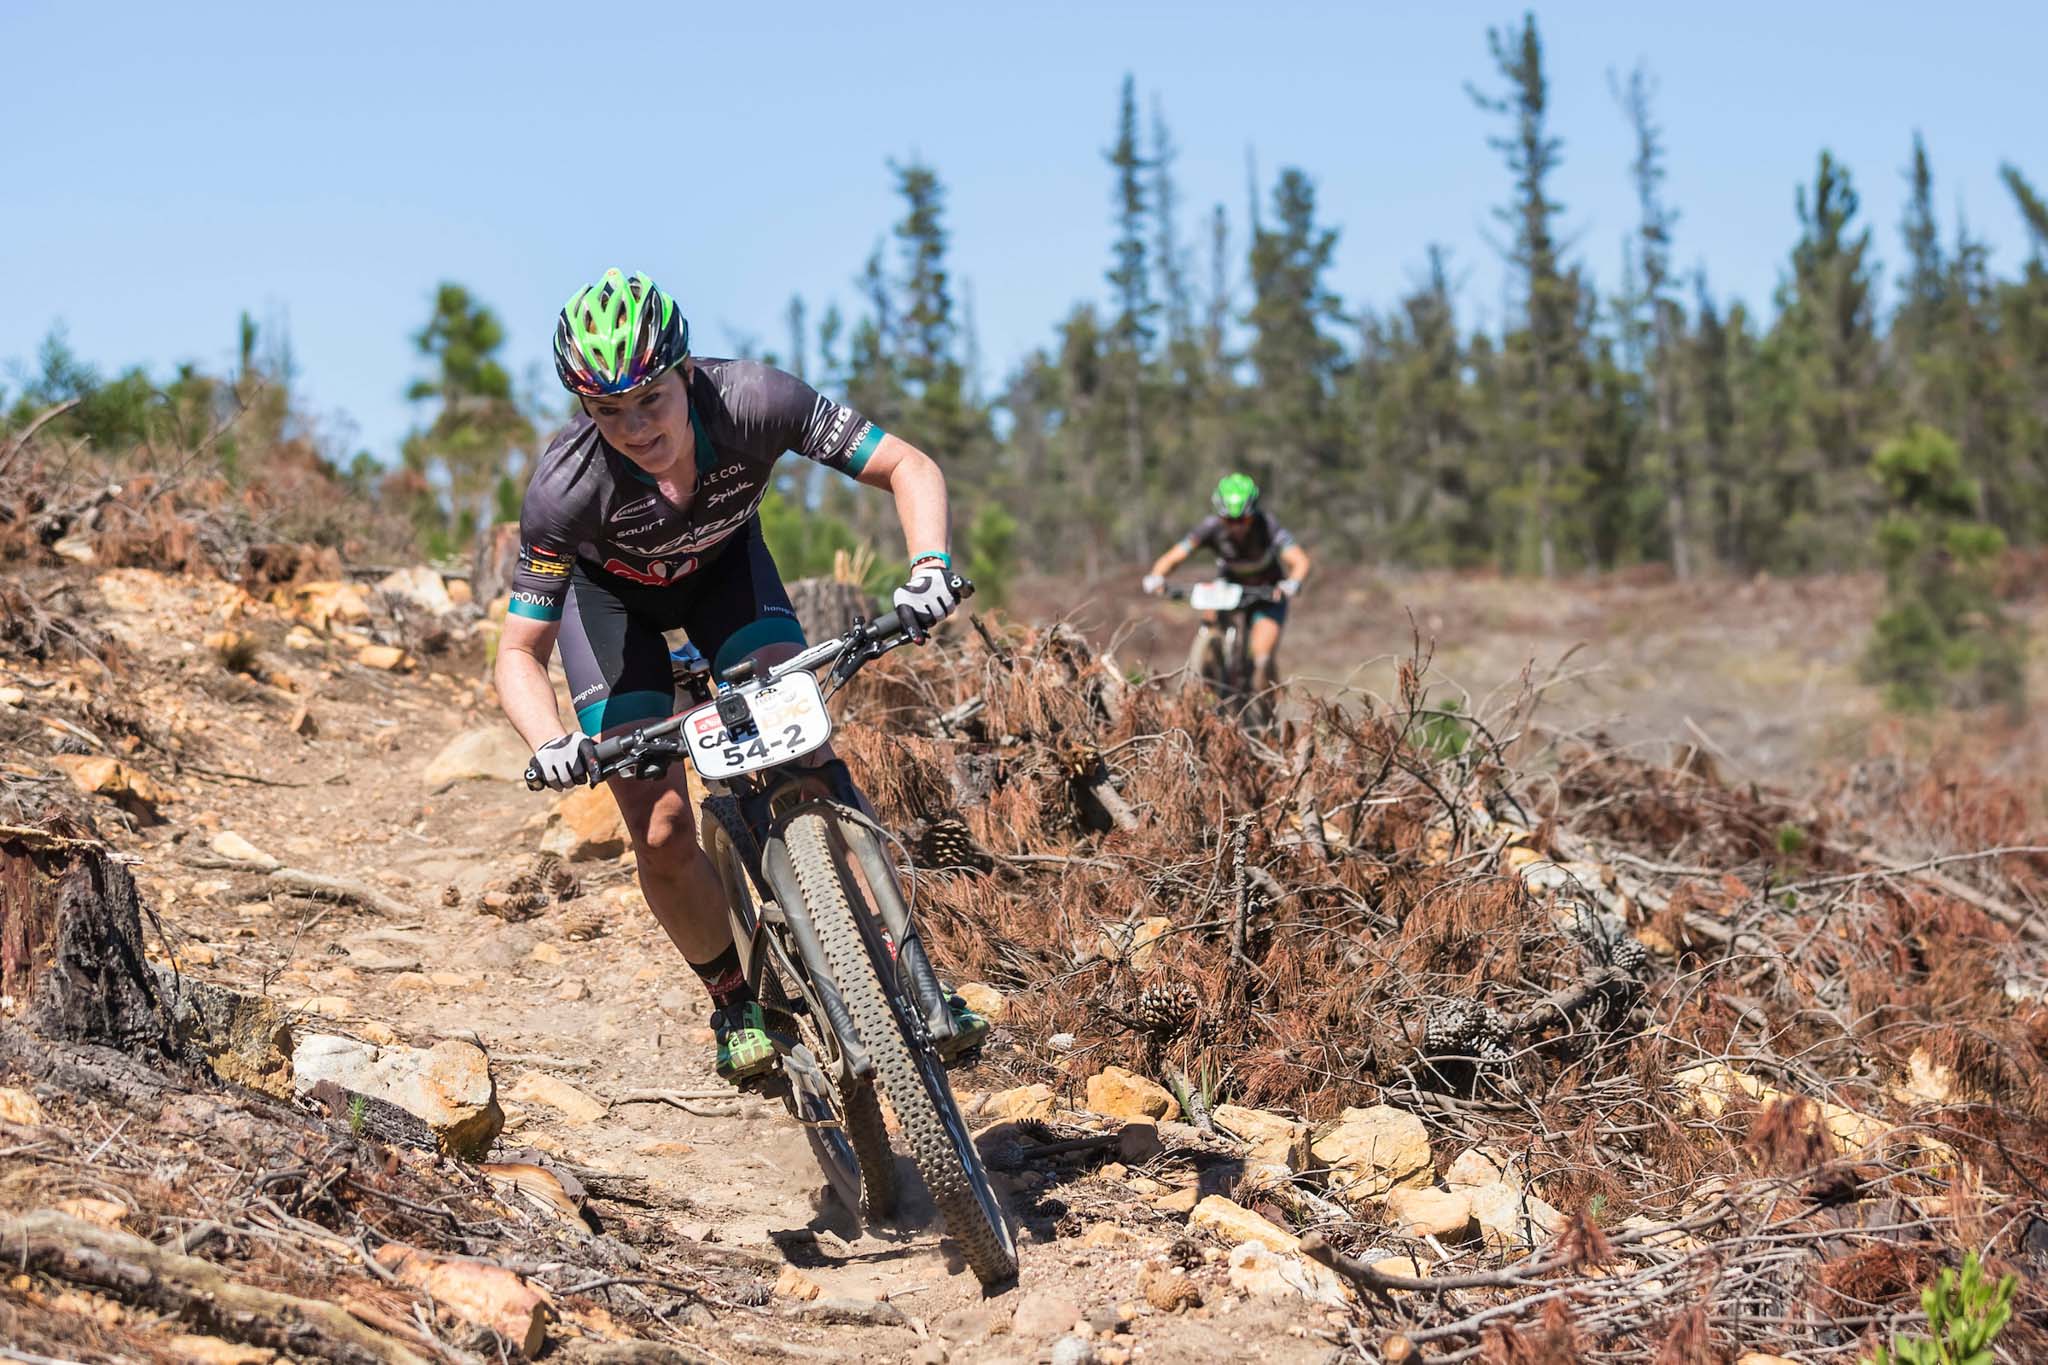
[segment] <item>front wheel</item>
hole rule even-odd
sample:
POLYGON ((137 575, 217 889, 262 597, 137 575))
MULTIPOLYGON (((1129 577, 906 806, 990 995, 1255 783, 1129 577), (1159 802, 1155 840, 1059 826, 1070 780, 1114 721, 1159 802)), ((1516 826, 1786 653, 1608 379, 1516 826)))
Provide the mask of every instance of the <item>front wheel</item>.
POLYGON ((830 806, 819 804, 800 811, 789 819, 782 833, 792 867, 831 972, 919 1170, 949 1232, 960 1245, 968 1265, 984 1287, 1010 1280, 1017 1274, 1016 1246, 939 1060, 896 977, 894 954, 877 930, 877 918, 849 868, 845 838, 830 806))
MULTIPOLYGON (((875 1221, 893 1217, 899 1196, 894 1158, 872 1084, 845 1085, 812 1010, 800 1010, 772 962, 753 985, 766 1002, 796 1019, 802 1048, 783 1061, 790 1087, 788 1102, 793 1117, 801 1124, 821 1170, 848 1210, 875 1221)), ((717 795, 702 803, 701 844, 718 875, 728 903, 735 940, 743 944, 759 922, 748 867, 757 863, 754 841, 736 800, 717 795)))

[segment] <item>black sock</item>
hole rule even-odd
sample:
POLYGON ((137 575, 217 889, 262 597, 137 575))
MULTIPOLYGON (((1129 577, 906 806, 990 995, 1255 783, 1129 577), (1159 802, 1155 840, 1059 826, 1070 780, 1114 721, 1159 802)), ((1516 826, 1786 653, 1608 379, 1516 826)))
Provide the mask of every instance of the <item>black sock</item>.
POLYGON ((721 1009, 746 1003, 754 999, 754 993, 746 978, 736 945, 730 945, 720 956, 708 963, 690 963, 692 968, 702 981, 715 1008, 721 1009))

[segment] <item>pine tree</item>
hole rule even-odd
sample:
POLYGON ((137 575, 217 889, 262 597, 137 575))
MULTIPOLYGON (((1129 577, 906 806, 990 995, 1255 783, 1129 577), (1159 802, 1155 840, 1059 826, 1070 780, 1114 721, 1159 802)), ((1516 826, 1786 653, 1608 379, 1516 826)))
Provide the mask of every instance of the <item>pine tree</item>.
POLYGON ((1502 154, 1514 180, 1514 198, 1494 215, 1513 229, 1514 239, 1506 254, 1520 284, 1521 335, 1508 337, 1507 355, 1513 371, 1509 438, 1528 465, 1520 496, 1536 546, 1537 566, 1545 577, 1555 576, 1558 565, 1555 508, 1561 480, 1569 474, 1579 424, 1565 395, 1567 376, 1579 347, 1577 282, 1563 268, 1555 223, 1563 207, 1550 197, 1550 182, 1561 161, 1562 143, 1548 131, 1549 95, 1537 25, 1531 12, 1518 28, 1488 29, 1490 52, 1507 93, 1492 97, 1471 86, 1467 91, 1480 108, 1507 119, 1511 132, 1488 140, 1502 154))
POLYGON ((1792 445, 1781 561, 1796 569, 1854 561, 1869 520, 1860 495, 1872 447, 1883 418, 1869 230, 1856 224, 1859 201, 1847 170, 1823 150, 1810 193, 1802 186, 1795 199, 1803 234, 1792 254, 1791 271, 1780 291, 1780 318, 1774 332, 1796 392, 1790 416, 1792 445))
POLYGON ((460 548, 492 512, 501 480, 524 484, 524 461, 514 464, 514 456, 529 450, 535 434, 530 419, 513 396, 510 376, 497 358, 505 333, 494 313, 457 284, 445 282, 438 287, 430 320, 413 338, 418 353, 432 363, 432 375, 414 381, 407 390, 408 399, 438 404, 427 428, 413 432, 403 444, 404 465, 447 499, 446 522, 437 496, 414 501, 415 525, 427 536, 430 552, 447 553, 460 548))
POLYGON ((1635 255, 1641 274, 1640 301, 1647 313, 1648 342, 1642 372, 1654 414, 1647 460, 1664 485, 1663 529, 1674 575, 1682 581, 1693 576, 1695 551, 1691 509, 1692 485, 1691 455, 1683 438, 1678 351, 1684 324, 1670 269, 1671 234, 1677 216, 1663 200, 1661 188, 1666 175, 1661 131, 1652 118, 1651 103, 1657 86, 1645 68, 1639 65, 1616 93, 1635 137, 1635 156, 1631 168, 1640 212, 1635 255))
POLYGON ((1977 518, 1980 494, 1965 474, 1957 446, 1939 431, 1916 425, 1907 436, 1885 444, 1873 459, 1873 471, 1892 504, 1878 532, 1887 583, 1886 611, 1879 618, 1863 665, 1867 679, 1885 685, 1888 703, 1902 709, 1925 709, 1940 703, 2025 705, 2025 641, 2023 631, 2004 616, 1993 589, 1997 560, 2004 547, 2003 535, 1977 518))
POLYGON ((905 211, 893 230, 898 246, 899 274, 893 285, 902 304, 895 334, 895 369, 909 405, 905 418, 912 441, 947 459, 955 469, 968 473, 985 429, 985 418, 970 407, 965 390, 965 371, 958 354, 959 333, 953 310, 952 280, 947 261, 948 235, 943 222, 944 189, 933 168, 915 160, 907 164, 891 163, 905 211))
POLYGON ((1122 540, 1132 559, 1143 557, 1151 530, 1146 504, 1148 490, 1144 392, 1157 307, 1151 292, 1145 174, 1149 167, 1140 152, 1134 80, 1128 73, 1122 83, 1116 142, 1103 156, 1114 172, 1113 201, 1116 232, 1106 278, 1112 289, 1113 319, 1109 330, 1110 362, 1122 417, 1121 443, 1124 454, 1122 540))
POLYGON ((1258 378, 1253 410, 1256 433, 1254 475, 1271 491, 1328 487, 1327 479, 1340 476, 1341 437, 1331 396, 1343 348, 1323 328, 1344 321, 1339 300, 1326 283, 1338 234, 1316 222, 1314 185, 1300 169, 1284 168, 1273 191, 1274 228, 1256 227, 1249 257, 1253 299, 1246 321, 1253 331, 1249 355, 1258 378))

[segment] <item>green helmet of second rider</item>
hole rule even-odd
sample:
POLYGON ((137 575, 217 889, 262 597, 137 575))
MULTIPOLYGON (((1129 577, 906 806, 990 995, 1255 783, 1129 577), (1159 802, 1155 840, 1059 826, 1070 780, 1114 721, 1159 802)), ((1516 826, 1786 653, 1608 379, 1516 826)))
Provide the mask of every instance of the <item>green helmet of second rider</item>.
POLYGON ((627 276, 615 267, 571 297, 559 315, 554 341, 556 369, 563 385, 581 398, 624 394, 661 377, 689 357, 689 325, 678 306, 646 274, 627 276))
POLYGON ((1234 520, 1246 518, 1256 513, 1259 507, 1260 493, 1259 487, 1251 477, 1241 472, 1233 472, 1221 478, 1212 495, 1212 508, 1217 515, 1234 520))

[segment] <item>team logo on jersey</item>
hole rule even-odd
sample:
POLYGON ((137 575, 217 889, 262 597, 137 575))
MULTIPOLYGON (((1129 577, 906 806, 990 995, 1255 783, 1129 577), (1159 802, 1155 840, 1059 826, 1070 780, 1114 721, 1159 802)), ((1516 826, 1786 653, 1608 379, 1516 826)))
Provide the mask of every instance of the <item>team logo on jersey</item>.
POLYGON ((570 571, 570 565, 549 551, 537 546, 528 546, 525 567, 532 574, 543 577, 567 577, 570 571))
POLYGON ((674 562, 656 561, 648 564, 644 570, 636 569, 613 556, 603 566, 606 572, 635 583, 647 586, 665 586, 694 571, 699 561, 693 557, 674 562))
POLYGON ((663 505, 658 495, 651 494, 615 509, 607 520, 613 524, 631 521, 644 520, 660 513, 663 505))

